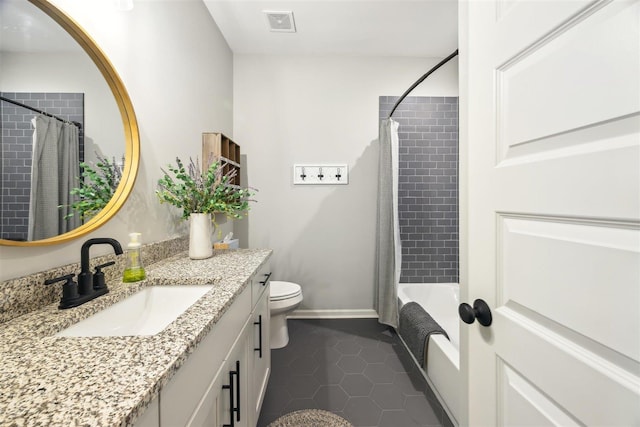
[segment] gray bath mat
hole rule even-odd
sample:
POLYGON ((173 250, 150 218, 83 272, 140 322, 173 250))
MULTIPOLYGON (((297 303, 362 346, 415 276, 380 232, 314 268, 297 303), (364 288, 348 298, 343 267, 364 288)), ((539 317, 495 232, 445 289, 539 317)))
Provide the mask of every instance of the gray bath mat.
POLYGON ((286 414, 273 421, 268 427, 353 427, 353 425, 343 418, 337 415, 327 411, 315 409, 305 409, 286 414))

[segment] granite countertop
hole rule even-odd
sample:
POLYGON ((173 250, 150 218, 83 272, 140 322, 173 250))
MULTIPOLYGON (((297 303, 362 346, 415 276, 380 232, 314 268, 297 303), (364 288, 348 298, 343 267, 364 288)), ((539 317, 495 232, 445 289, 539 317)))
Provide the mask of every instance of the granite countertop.
POLYGON ((271 255, 271 250, 249 250, 216 251, 214 257, 204 260, 190 260, 185 252, 146 267, 147 279, 134 283, 109 283, 110 293, 78 307, 59 311, 56 303, 4 323, 0 332, 0 426, 40 426, 110 426, 131 425, 145 409, 247 285, 251 276, 271 255), (149 285, 192 285, 196 284, 215 284, 216 286, 161 332, 152 336, 98 337, 55 337, 54 334, 149 285))

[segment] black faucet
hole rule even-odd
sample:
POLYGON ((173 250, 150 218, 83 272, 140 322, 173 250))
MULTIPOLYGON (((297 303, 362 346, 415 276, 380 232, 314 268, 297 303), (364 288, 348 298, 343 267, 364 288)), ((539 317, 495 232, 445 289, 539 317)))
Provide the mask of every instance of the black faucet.
MULTIPOLYGON (((89 250, 92 245, 101 244, 108 244, 112 246, 116 255, 120 255, 123 253, 121 245, 117 240, 109 238, 92 238, 83 243, 81 250, 81 271, 78 277, 78 287, 80 295, 90 295, 94 293, 93 275, 90 270, 89 259, 89 250)), ((108 289, 104 287, 97 296, 107 293, 108 289)))
POLYGON ((96 273, 95 277, 90 271, 89 256, 89 249, 92 245, 99 244, 108 244, 112 246, 116 255, 120 255, 123 253, 121 245, 117 240, 109 238, 92 238, 83 243, 81 250, 81 271, 78 275, 78 283, 73 281, 73 274, 45 281, 45 285, 49 285, 59 281, 66 280, 66 282, 63 286, 63 295, 59 308, 64 309, 78 306, 97 297, 110 292, 104 282, 104 275, 101 271, 102 268, 114 264, 113 261, 96 267, 96 273))

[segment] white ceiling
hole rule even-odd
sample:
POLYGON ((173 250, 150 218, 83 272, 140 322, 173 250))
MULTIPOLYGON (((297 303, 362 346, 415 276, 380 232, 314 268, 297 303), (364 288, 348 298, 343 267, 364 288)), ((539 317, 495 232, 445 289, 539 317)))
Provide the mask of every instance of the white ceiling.
POLYGON ((72 37, 45 13, 32 4, 25 0, 0 0, 0 52, 82 52, 82 49, 72 37))
MULTIPOLYGON (((283 1, 261 0, 203 0, 234 53, 268 54, 386 56, 443 57, 457 48, 457 0, 293 0, 283 1), (263 10, 276 11, 293 11, 297 33, 269 32, 268 22, 263 10)), ((80 49, 78 45, 47 16, 25 0, 0 0, 0 51, 67 51, 80 49)))
POLYGON ((203 0, 234 53, 247 54, 283 54, 386 56, 444 57, 457 48, 457 0, 295 0, 283 1, 261 0, 203 0), (276 11, 293 11, 297 33, 270 32, 263 10, 276 11))

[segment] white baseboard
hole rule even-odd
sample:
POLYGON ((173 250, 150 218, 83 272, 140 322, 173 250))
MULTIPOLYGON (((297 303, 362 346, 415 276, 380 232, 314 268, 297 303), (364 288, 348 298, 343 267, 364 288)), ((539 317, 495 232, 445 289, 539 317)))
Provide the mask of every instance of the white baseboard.
POLYGON ((295 319, 313 319, 315 318, 320 319, 349 318, 378 318, 378 315, 376 311, 372 309, 327 309, 323 310, 299 309, 300 310, 295 310, 286 318, 295 319))

